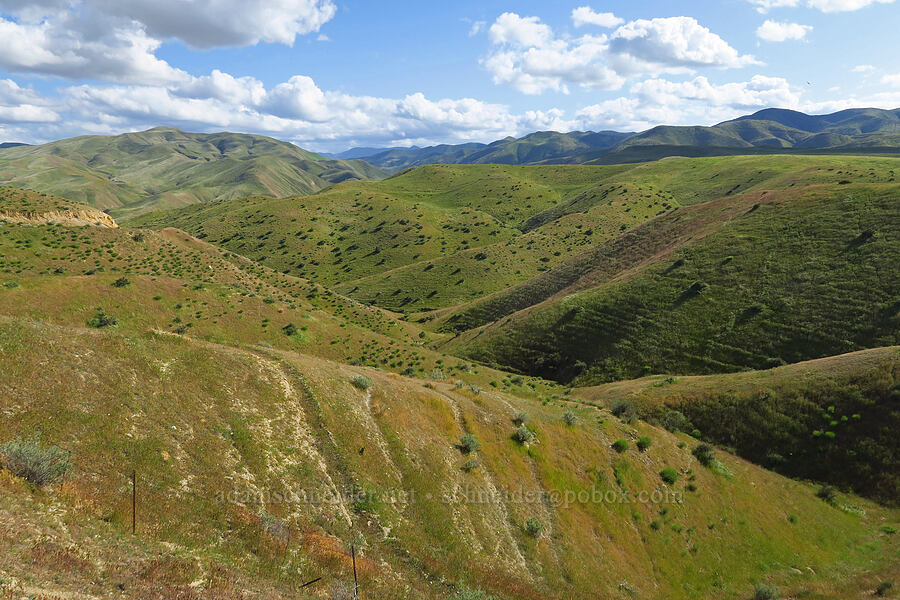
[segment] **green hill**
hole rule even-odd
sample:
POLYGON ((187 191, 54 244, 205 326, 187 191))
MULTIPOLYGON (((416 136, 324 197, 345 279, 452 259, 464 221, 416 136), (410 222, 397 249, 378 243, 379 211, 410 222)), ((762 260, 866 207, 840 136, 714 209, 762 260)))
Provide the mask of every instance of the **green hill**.
POLYGON ((828 482, 896 506, 900 497, 900 456, 896 451, 896 432, 900 422, 900 346, 868 350, 789 365, 764 371, 752 371, 723 375, 677 377, 656 376, 607 384, 579 390, 579 396, 612 408, 615 412, 636 414, 658 424, 675 424, 679 418, 670 411, 681 412, 688 420, 679 427, 687 431, 698 430, 703 437, 733 449, 743 457, 789 476, 828 482))
POLYGON ((279 196, 318 191, 332 184, 350 179, 368 179, 384 176, 379 170, 362 161, 343 161, 324 158, 287 143, 261 136, 229 133, 207 134, 187 133, 174 128, 160 127, 143 132, 109 136, 83 136, 36 146, 23 146, 0 149, 0 183, 51 194, 106 210, 117 217, 139 214, 151 209, 175 207, 213 199, 236 198, 252 194, 279 196))
POLYGON ((16 378, 2 380, 7 407, 0 415, 0 439, 6 441, 41 431, 44 444, 57 443, 71 452, 72 471, 64 483, 36 491, 0 470, 0 521, 4 522, 0 570, 6 591, 49 597, 88 594, 131 598, 212 597, 298 597, 300 583, 323 577, 307 597, 318 597, 353 579, 349 546, 354 544, 361 592, 374 598, 450 598, 458 581, 503 598, 591 598, 639 593, 644 598, 749 597, 757 581, 810 597, 856 597, 895 575, 898 540, 881 529, 897 523, 898 513, 843 494, 832 505, 816 497, 816 487, 783 478, 719 451, 725 475, 704 467, 691 455, 691 439, 640 423, 624 423, 597 409, 542 405, 510 395, 392 377, 370 369, 338 365, 299 354, 221 346, 157 333, 123 334, 0 317, 0 368, 16 378), (525 409, 537 439, 522 446, 511 439, 515 411, 525 409), (131 536, 130 471, 138 472, 138 534, 131 536), (618 453, 609 446, 618 438, 634 440, 649 435, 651 448, 618 453), (473 434, 481 446, 467 456, 456 447, 463 434, 473 434), (665 484, 658 473, 672 467, 678 481, 665 484), (371 382, 365 391, 350 383, 361 374, 371 382), (567 426, 560 416, 572 410, 578 421, 567 426), (587 500, 595 490, 611 502, 587 500), (477 468, 460 468, 476 458, 477 468))
MULTIPOLYGON (((15 475, 8 454, 0 462, 0 597, 283 598, 336 596, 353 578, 351 547, 363 597, 449 599, 479 589, 498 599, 750 597, 756 584, 777 585, 785 595, 812 598, 866 598, 880 583, 900 577, 899 512, 844 492, 823 501, 819 484, 794 481, 717 449, 712 469, 693 456, 696 439, 599 408, 606 391, 564 389, 556 383, 497 370, 428 347, 447 337, 322 286, 348 274, 314 264, 297 273, 284 273, 274 259, 294 251, 355 243, 394 250, 388 257, 402 269, 411 252, 429 253, 435 263, 538 234, 531 260, 515 246, 512 260, 543 265, 542 240, 563 239, 592 219, 597 233, 576 238, 585 251, 668 228, 679 213, 690 224, 672 246, 682 252, 729 229, 730 273, 754 271, 757 259, 779 281, 765 245, 785 231, 800 232, 804 259, 831 270, 829 234, 839 208, 860 228, 878 220, 878 235, 847 246, 859 281, 850 285, 839 269, 833 284, 851 292, 871 283, 861 262, 891 280, 879 254, 892 224, 883 213, 890 160, 864 158, 847 164, 741 158, 625 167, 428 167, 380 182, 346 182, 314 196, 214 201, 139 220, 184 218, 205 240, 173 228, 70 226, 41 222, 0 224, 0 445, 39 438, 69 451, 70 472, 55 484, 36 488, 15 475), (131 535, 130 474, 138 473, 137 535, 131 535), (754 261, 741 251, 744 219, 753 224, 754 261), (781 191, 727 194, 737 186, 768 186, 781 191), (827 199, 834 188, 844 194, 833 207, 827 199), (764 216, 772 235, 753 220, 764 216), (244 232, 263 237, 228 239, 244 232)), ((834 416, 874 423, 892 405, 862 406, 886 385, 857 360, 820 400, 836 405, 834 416)), ((0 195, 0 207, 54 209, 75 205, 61 199, 8 189, 0 195)), ((794 407, 823 385, 788 387, 797 376, 783 376, 775 390, 794 407)), ((868 445, 852 463, 885 474, 868 445)), ((378 267, 378 260, 353 259, 350 277, 378 267)), ((833 427, 839 441, 854 440, 854 421, 833 427)), ((711 439, 725 433, 708 424, 691 412, 711 439)), ((674 383, 686 397, 706 388, 674 383)), ((689 268, 699 270, 706 260, 698 249, 689 268)), ((734 450, 751 455, 740 433, 734 450)), ((851 309, 862 300, 844 293, 851 309)), ((441 273, 432 282, 454 283, 441 273)), ((835 308, 821 292, 822 307, 835 308)))
POLYGON ((712 373, 757 368, 898 343, 897 271, 891 267, 898 255, 895 159, 844 159, 795 158, 671 159, 625 172, 622 177, 639 177, 669 192, 682 205, 617 238, 587 250, 532 279, 459 308, 442 317, 441 329, 462 334, 448 346, 465 356, 564 381, 594 382, 639 376, 644 373, 712 373))

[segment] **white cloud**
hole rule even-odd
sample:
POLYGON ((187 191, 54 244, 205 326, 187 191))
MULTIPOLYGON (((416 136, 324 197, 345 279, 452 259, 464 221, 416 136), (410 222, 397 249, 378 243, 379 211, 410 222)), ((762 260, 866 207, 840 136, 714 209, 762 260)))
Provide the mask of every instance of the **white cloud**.
POLYGON ((660 124, 711 124, 763 108, 775 106, 784 107, 796 107, 800 100, 799 94, 792 90, 786 79, 757 75, 745 82, 737 82, 718 85, 711 83, 706 77, 700 76, 688 81, 677 82, 656 78, 636 83, 629 90, 630 96, 617 98, 582 108, 576 114, 576 118, 585 129, 610 128, 624 130, 641 130, 660 124))
POLYGON ((541 47, 551 41, 553 36, 551 28, 547 25, 540 22, 539 17, 521 17, 515 13, 507 12, 499 16, 489 31, 491 41, 496 44, 505 44, 516 47, 541 47))
POLYGON ((471 37, 478 35, 484 28, 487 22, 484 21, 473 21, 468 34, 471 37))
POLYGON ((875 71, 877 68, 872 65, 862 64, 864 65, 858 65, 853 68, 851 72, 858 73, 869 73, 875 71))
POLYGON ((9 71, 58 76, 74 79, 92 79, 131 83, 157 84, 186 80, 188 75, 156 57, 155 53, 164 40, 175 38, 193 47, 238 46, 255 44, 261 41, 292 44, 297 36, 316 31, 333 16, 336 8, 330 0, 130 0, 0 0, 0 11, 10 17, 0 17, 0 67, 9 71))
POLYGON ((492 75, 495 83, 510 86, 526 94, 537 94, 548 89, 568 93, 570 85, 577 85, 588 89, 613 90, 621 88, 628 78, 642 74, 683 73, 702 67, 733 68, 757 63, 751 56, 741 55, 718 36, 688 16, 634 21, 617 28, 611 35, 586 35, 572 39, 556 37, 551 28, 536 17, 522 17, 514 13, 503 13, 490 28, 490 37, 493 44, 491 52, 480 61, 492 75))
POLYGON ((619 28, 613 35, 610 42, 610 49, 615 54, 626 55, 649 64, 692 68, 699 67, 740 67, 759 63, 752 56, 740 54, 720 37, 698 23, 694 18, 684 16, 633 21, 619 28))
MULTIPOLYGON (((877 3, 893 3, 894 0, 807 0, 803 3, 806 7, 817 9, 825 13, 836 12, 845 12, 858 10, 877 3)), ((765 13, 774 8, 796 7, 801 5, 801 0, 750 0, 748 1, 757 6, 757 10, 761 13, 765 13)))
POLYGON ((589 6, 582 6, 572 10, 571 18, 575 27, 580 27, 586 25, 593 25, 606 28, 612 28, 625 23, 624 19, 622 19, 609 12, 603 13, 594 12, 589 6))
POLYGON ((894 87, 900 87, 900 73, 895 74, 890 74, 884 75, 881 79, 881 83, 894 87))
POLYGON ((297 36, 316 32, 335 15, 336 7, 331 0, 190 0, 85 0, 104 14, 114 15, 141 23, 150 35, 159 39, 176 38, 193 47, 203 48, 252 45, 261 41, 291 45, 297 36))
POLYGON ((800 40, 805 38, 806 34, 813 29, 811 26, 801 25, 796 23, 784 22, 779 22, 772 20, 766 20, 756 31, 757 36, 761 39, 772 42, 781 42, 789 40, 800 40))
POLYGON ((818 9, 824 12, 842 12, 853 11, 861 9, 877 3, 881 3, 886 4, 893 3, 894 0, 807 0, 807 6, 818 9))

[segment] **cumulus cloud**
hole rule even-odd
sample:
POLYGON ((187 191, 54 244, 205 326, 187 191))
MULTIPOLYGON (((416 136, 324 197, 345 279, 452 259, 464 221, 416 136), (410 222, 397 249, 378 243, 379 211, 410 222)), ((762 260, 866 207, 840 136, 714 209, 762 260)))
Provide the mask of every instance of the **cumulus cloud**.
POLYGON ((800 101, 800 94, 792 90, 786 79, 756 75, 748 81, 719 84, 713 84, 706 77, 700 76, 688 81, 678 82, 655 78, 636 83, 630 87, 630 96, 617 98, 582 108, 576 114, 576 118, 585 129, 609 128, 640 130, 664 123, 673 124, 706 124, 731 118, 766 107, 797 107, 800 101))
POLYGON ((802 5, 828 13, 833 12, 844 12, 855 11, 869 6, 873 4, 882 3, 886 4, 895 2, 892 0, 807 0, 803 2, 800 0, 749 0, 752 4, 756 5, 759 12, 765 13, 774 8, 795 7, 802 5))
POLYGON ((596 12, 586 5, 575 9, 571 12, 571 18, 575 27, 580 27, 586 25, 593 25, 606 28, 612 28, 625 23, 624 19, 622 19, 609 12, 601 13, 596 12))
MULTIPOLYGON (((568 93, 570 85, 577 85, 588 89, 613 90, 621 88, 629 77, 641 75, 692 71, 700 67, 733 68, 757 63, 753 57, 740 54, 720 37, 689 17, 677 17, 632 21, 617 28, 612 34, 588 35, 570 39, 556 36, 551 28, 536 17, 523 17, 515 13, 508 12, 501 15, 490 28, 491 50, 480 62, 492 74, 494 83, 508 85, 526 94, 537 94, 548 89, 568 93)), ((599 13, 577 9, 573 13, 573 20, 595 18, 599 13)))
POLYGON ((757 36, 763 40, 773 42, 781 42, 789 40, 800 40, 805 38, 806 34, 813 29, 811 26, 801 25, 796 23, 784 22, 779 22, 772 20, 766 20, 756 31, 757 36))
POLYGON ((187 74, 154 55, 164 40, 177 39, 193 47, 239 46, 255 44, 261 41, 292 44, 297 36, 315 31, 333 17, 336 9, 331 0, 148 0, 0 0, 0 8, 9 18, 0 18, 0 36, 5 41, 0 47, 0 67, 12 72, 23 72, 77 79, 94 79, 120 82, 154 84, 186 80, 187 74))

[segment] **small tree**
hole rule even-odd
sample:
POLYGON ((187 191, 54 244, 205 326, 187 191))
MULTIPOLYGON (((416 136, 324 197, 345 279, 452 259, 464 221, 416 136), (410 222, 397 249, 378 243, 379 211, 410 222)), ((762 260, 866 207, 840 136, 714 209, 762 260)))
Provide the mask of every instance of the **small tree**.
POLYGON ((69 460, 70 453, 56 446, 42 447, 39 433, 28 439, 18 438, 0 446, 0 452, 3 456, 6 466, 11 472, 37 486, 46 485, 67 474, 71 467, 69 460))
POLYGON ((298 331, 297 327, 293 323, 289 323, 282 327, 282 332, 287 336, 294 336, 298 331))
POLYGON ((662 420, 662 424, 664 428, 670 431, 687 431, 690 424, 686 416, 681 412, 674 410, 668 410, 665 414, 662 420))
POLYGON ((833 486, 827 485, 823 485, 817 491, 816 496, 829 503, 834 503, 837 499, 837 490, 833 486))

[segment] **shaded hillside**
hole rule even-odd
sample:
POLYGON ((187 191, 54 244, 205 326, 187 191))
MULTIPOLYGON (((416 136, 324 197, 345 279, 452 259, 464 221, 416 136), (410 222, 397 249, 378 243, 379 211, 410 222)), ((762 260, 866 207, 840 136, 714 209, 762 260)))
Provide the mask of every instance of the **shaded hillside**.
POLYGON ((743 457, 789 476, 828 482, 895 505, 900 495, 900 456, 896 435, 900 422, 900 346, 862 351, 765 370, 722 375, 678 377, 657 376, 608 384, 579 390, 579 396, 612 408, 617 412, 631 412, 658 423, 675 425, 679 420, 671 411, 678 411, 687 417, 687 422, 679 425, 686 431, 697 429, 704 438, 734 449, 743 457))
POLYGON ((262 194, 277 196, 314 192, 342 180, 380 178, 383 174, 366 162, 328 159, 268 137, 233 133, 202 134, 185 132, 172 128, 161 127, 146 131, 115 136, 82 136, 36 146, 24 146, 0 149, 0 182, 48 193, 110 211, 114 216, 133 215, 152 209, 179 206, 207 200, 262 194))

